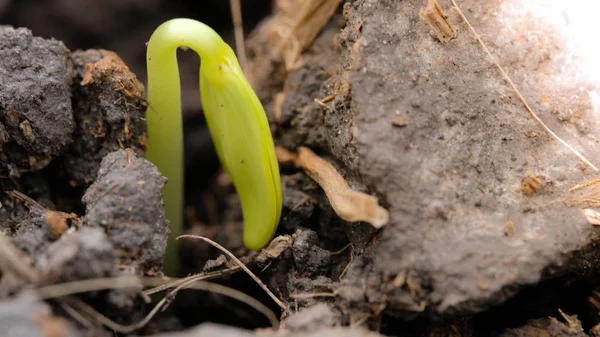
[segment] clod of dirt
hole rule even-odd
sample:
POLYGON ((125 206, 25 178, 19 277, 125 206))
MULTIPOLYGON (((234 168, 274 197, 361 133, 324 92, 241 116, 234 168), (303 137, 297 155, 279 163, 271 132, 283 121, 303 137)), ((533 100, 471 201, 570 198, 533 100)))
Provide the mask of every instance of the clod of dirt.
POLYGON ((51 283, 65 282, 97 278, 110 277, 116 275, 116 258, 114 250, 103 230, 99 228, 83 228, 75 232, 65 235, 50 246, 37 262, 38 269, 42 274, 45 281, 51 283))
POLYGON ((309 276, 312 275, 328 275, 330 268, 331 253, 327 250, 323 249, 318 246, 319 240, 316 232, 312 230, 308 230, 298 229, 293 236, 294 242, 292 248, 295 264, 299 272, 303 275, 309 276))
POLYGON ((129 148, 135 151, 137 155, 142 155, 146 144, 146 125, 143 117, 146 106, 143 86, 136 77, 115 53, 103 50, 74 51, 73 56, 74 75, 72 88, 74 101, 73 110, 74 117, 77 124, 74 135, 72 144, 64 159, 65 168, 72 183, 81 184, 87 184, 95 180, 102 158, 111 152, 123 148, 129 148))
POLYGON ((53 315, 50 306, 41 302, 34 302, 27 299, 17 299, 17 300, 0 303, 0 327, 2 327, 2 336, 7 337, 20 337, 24 336, 33 337, 73 337, 82 335, 65 319, 53 315))
MULTIPOLYGON (((467 314, 484 310, 513 296, 522 285, 536 283, 545 278, 574 273, 581 277, 598 268, 598 250, 594 248, 600 229, 590 225, 578 210, 563 205, 568 189, 585 180, 585 168, 559 143, 550 139, 531 141, 528 131, 543 129, 514 96, 504 79, 447 1, 438 1, 458 35, 444 46, 430 34, 430 27, 419 18, 420 0, 392 1, 358 0, 343 6, 347 25, 336 40, 332 35, 337 29, 330 24, 304 56, 304 66, 288 75, 277 141, 291 150, 305 145, 325 155, 339 169, 350 185, 377 196, 390 215, 390 222, 372 238, 357 232, 367 244, 366 252, 351 263, 339 289, 340 307, 348 308, 350 317, 364 317, 383 305, 386 313, 394 316, 467 314), (514 192, 528 174, 543 175, 549 182, 536 193, 526 196, 514 192), (391 124, 390 120, 399 116, 409 118, 411 123, 400 128, 391 124), (517 231, 506 237, 503 226, 511 220, 517 231), (341 54, 330 48, 332 40, 341 46, 341 54), (329 101, 324 106, 313 102, 325 98, 329 101)), ((548 125, 591 158, 598 157, 595 141, 600 135, 587 93, 575 91, 580 87, 598 88, 589 83, 578 81, 577 69, 563 65, 569 58, 552 38, 553 33, 542 30, 527 33, 537 35, 535 47, 525 40, 518 26, 502 22, 497 2, 462 1, 461 5, 481 35, 490 40, 491 52, 504 62, 523 94, 548 125), (583 129, 556 118, 546 95, 556 96, 550 99, 580 112, 580 118, 593 127, 583 129)), ((360 239, 349 230, 353 243, 360 239)), ((301 190, 308 194, 309 186, 301 190)))
POLYGON ((288 231, 292 232, 311 218, 315 207, 309 196, 303 192, 289 186, 284 182, 283 187, 282 214, 282 219, 279 224, 288 231))
MULTIPOLYGON (((70 143, 75 124, 73 119, 70 94, 71 72, 72 72, 69 52, 62 42, 32 36, 31 30, 21 28, 15 29, 9 26, 0 26, 0 170, 5 171, 7 163, 12 163, 21 169, 37 171, 46 166, 53 156, 61 154, 70 143)), ((6 171, 0 173, 6 176, 6 171)))
POLYGON ((86 206, 86 215, 84 219, 84 225, 102 227, 107 234, 109 242, 114 246, 120 264, 133 268, 135 272, 146 274, 153 274, 161 271, 169 231, 169 222, 165 217, 162 199, 162 190, 166 180, 152 163, 142 158, 137 157, 133 150, 127 149, 110 153, 102 160, 97 179, 89 188, 81 200, 86 206))

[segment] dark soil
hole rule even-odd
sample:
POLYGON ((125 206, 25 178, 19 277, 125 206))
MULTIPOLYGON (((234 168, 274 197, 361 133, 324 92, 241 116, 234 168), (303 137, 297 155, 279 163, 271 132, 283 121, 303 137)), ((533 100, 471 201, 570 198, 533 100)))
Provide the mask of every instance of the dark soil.
MULTIPOLYGON (((600 233, 579 211, 598 206, 567 201, 590 192, 570 193, 569 188, 599 176, 552 137, 533 119, 448 0, 438 1, 457 34, 442 44, 420 16, 421 0, 346 0, 302 58, 302 65, 286 74, 277 69, 259 88, 269 116, 275 116, 276 94, 285 93, 280 118, 271 120, 276 143, 292 150, 305 145, 332 163, 355 189, 378 197, 381 205, 390 212, 390 222, 378 231, 364 223, 346 223, 336 215, 319 186, 301 171, 282 166, 283 214, 275 242, 263 252, 248 252, 241 243, 241 207, 231 183, 222 175, 202 116, 196 77, 198 57, 182 52, 181 67, 186 124, 186 231, 214 239, 243 260, 287 307, 283 311, 242 271, 225 272, 235 265, 214 248, 196 240, 181 240, 179 277, 197 273, 223 273, 214 282, 235 288, 264 303, 281 318, 281 328, 275 332, 261 313, 228 297, 197 290, 182 290, 168 309, 132 335, 191 336, 507 336, 600 336, 597 241, 600 233), (314 101, 329 96, 326 108, 314 101)), ((150 299, 134 289, 98 290, 71 296, 40 300, 31 289, 60 283, 131 275, 160 278, 169 229, 160 195, 166 180, 143 156, 146 140, 144 113, 144 43, 159 23, 174 16, 194 17, 216 28, 230 42, 232 33, 227 1, 66 1, 0 0, 0 21, 20 28, 0 25, 0 236, 11 239, 0 251, 0 336, 111 336, 115 333, 100 320, 81 319, 81 301, 124 326, 140 321, 163 294, 150 299)), ((508 21, 510 3, 465 0, 458 3, 483 40, 534 109, 551 129, 597 164, 598 123, 589 93, 597 89, 597 83, 585 78, 556 30, 537 18, 515 15, 508 21)), ((269 0, 243 5, 247 31, 269 13, 269 0)))

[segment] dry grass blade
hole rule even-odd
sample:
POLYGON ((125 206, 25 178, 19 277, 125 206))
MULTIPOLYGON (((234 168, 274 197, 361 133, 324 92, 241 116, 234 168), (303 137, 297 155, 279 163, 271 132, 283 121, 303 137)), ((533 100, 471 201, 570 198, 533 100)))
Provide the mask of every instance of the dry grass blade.
POLYGON ((279 161, 284 164, 292 164, 299 168, 301 168, 314 180, 319 184, 324 191, 334 210, 339 217, 349 222, 366 221, 376 228, 380 228, 389 221, 389 212, 380 206, 376 197, 351 189, 349 185, 337 170, 330 163, 319 157, 306 147, 300 147, 297 153, 293 153, 283 148, 277 147, 276 152, 279 161))
POLYGON ((94 325, 91 321, 82 315, 76 310, 68 303, 65 301, 58 301, 58 303, 65 312, 76 320, 84 326, 89 331, 95 331, 99 328, 98 327, 94 325))
POLYGON ((498 68, 502 75, 509 84, 513 90, 515 92, 526 109, 530 114, 550 135, 561 143, 566 147, 577 157, 597 172, 599 169, 586 158, 565 141, 553 132, 539 117, 532 109, 526 101, 512 80, 500 65, 482 40, 454 0, 451 1, 460 17, 465 23, 476 38, 484 51, 491 59, 496 67, 498 68))
MULTIPOLYGON (((37 208, 43 210, 50 211, 50 210, 40 204, 26 195, 18 191, 14 190, 8 192, 8 195, 15 199, 20 201, 28 208, 37 208)), ((56 211, 52 211, 58 215, 63 218, 70 219, 74 219, 79 217, 75 213, 67 213, 56 211)))
POLYGON ((39 275, 36 269, 31 266, 29 262, 29 258, 14 245, 4 234, 0 232, 0 270, 4 273, 13 273, 27 283, 37 283, 39 280, 39 275))
POLYGON ((26 290, 21 294, 26 294, 31 293, 36 300, 43 300, 62 297, 75 294, 110 289, 142 289, 142 284, 139 278, 131 276, 124 277, 102 278, 85 280, 56 284, 33 289, 26 290))
POLYGON ((145 326, 160 310, 167 301, 167 296, 165 296, 151 311, 146 317, 136 324, 130 325, 122 325, 117 323, 96 311, 96 310, 84 302, 75 297, 63 298, 62 300, 79 312, 85 314, 90 318, 96 321, 118 333, 127 334, 131 333, 145 326))
POLYGON ((234 267, 207 273, 203 273, 189 276, 184 278, 178 279, 170 279, 166 280, 154 278, 144 278, 143 281, 145 285, 150 285, 155 287, 143 291, 143 294, 147 296, 180 286, 181 284, 186 283, 193 280, 194 281, 208 280, 213 279, 232 274, 242 269, 240 266, 234 266, 234 267))
POLYGON ((242 15, 241 6, 240 0, 230 0, 231 13, 233 22, 235 39, 236 49, 242 70, 246 73, 248 73, 248 63, 245 49, 244 36, 242 15))
POLYGON ((264 315, 268 318, 273 328, 277 329, 279 325, 279 322, 275 314, 270 309, 260 302, 242 292, 219 284, 206 282, 198 280, 191 280, 182 284, 171 292, 170 294, 186 288, 208 291, 232 298, 248 305, 264 315))
POLYGON ((571 192, 577 191, 590 186, 600 183, 600 178, 597 178, 575 186, 568 190, 571 192))
POLYGON ((336 293, 318 292, 320 293, 307 293, 291 294, 290 297, 294 299, 304 299, 308 298, 325 297, 333 297, 337 296, 336 293))
POLYGON ((179 291, 187 288, 208 291, 226 296, 237 300, 248 305, 260 312, 267 317, 274 328, 278 327, 279 323, 276 316, 271 310, 261 303, 253 298, 239 291, 221 285, 195 280, 189 280, 181 284, 163 297, 143 319, 137 323, 129 325, 125 325, 119 324, 98 312, 93 308, 81 300, 74 298, 69 298, 65 299, 67 303, 87 315, 91 318, 113 330, 118 333, 127 334, 131 333, 145 326, 159 311, 164 309, 173 299, 179 291))
POLYGON ((239 265, 261 288, 265 291, 282 310, 289 314, 289 310, 268 288, 257 276, 253 273, 234 255, 222 246, 214 241, 204 237, 196 235, 182 235, 176 239, 185 238, 189 238, 201 240, 210 244, 216 248, 220 250, 239 265))
POLYGON ((594 179, 585 183, 577 185, 568 191, 572 193, 572 195, 565 199, 564 202, 567 207, 580 206, 586 208, 600 208, 600 179, 594 179))

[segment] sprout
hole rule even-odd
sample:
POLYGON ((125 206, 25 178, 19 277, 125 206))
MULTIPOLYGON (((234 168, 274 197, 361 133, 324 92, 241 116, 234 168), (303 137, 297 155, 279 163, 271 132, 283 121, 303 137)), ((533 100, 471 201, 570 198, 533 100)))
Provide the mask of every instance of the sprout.
POLYGON ((157 28, 148 43, 147 56, 148 84, 148 109, 146 113, 148 129, 148 145, 146 155, 169 180, 164 190, 165 213, 171 224, 170 249, 166 255, 173 254, 174 238, 181 235, 183 207, 183 144, 180 89, 180 82, 176 54, 177 47, 187 47, 199 54, 201 60, 200 75, 201 96, 206 119, 218 156, 225 171, 231 178, 241 200, 244 223, 243 241, 247 248, 254 250, 262 248, 271 240, 278 224, 281 212, 281 190, 279 170, 274 150, 274 144, 264 110, 255 93, 244 75, 233 51, 218 34, 205 24, 189 19, 175 19, 166 22, 157 28))

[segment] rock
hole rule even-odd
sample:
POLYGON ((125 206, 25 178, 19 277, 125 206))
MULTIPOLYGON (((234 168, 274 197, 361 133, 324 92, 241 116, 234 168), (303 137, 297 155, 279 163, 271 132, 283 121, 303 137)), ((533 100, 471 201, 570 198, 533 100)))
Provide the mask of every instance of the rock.
POLYGON ((34 37, 28 29, 21 28, 15 29, 9 26, 0 26, 0 89, 0 170, 6 170, 5 164, 12 162, 20 168, 35 171, 42 169, 50 162, 51 158, 64 152, 71 141, 71 137, 75 126, 72 113, 70 92, 71 74, 72 70, 69 52, 62 42, 52 39, 48 40, 38 37, 34 37))
POLYGON ((97 179, 88 189, 82 199, 86 207, 86 214, 84 220, 84 225, 102 227, 107 234, 109 242, 115 247, 119 263, 128 266, 141 273, 150 274, 161 271, 169 231, 169 221, 165 218, 162 197, 162 190, 166 180, 152 163, 142 158, 138 158, 131 149, 114 151, 107 155, 102 161, 97 179))
MULTIPOLYGON (((570 188, 592 177, 590 168, 581 163, 563 145, 549 137, 527 111, 456 13, 446 2, 440 2, 459 35, 443 46, 431 33, 429 26, 418 17, 422 1, 388 1, 360 0, 345 4, 346 27, 338 38, 341 54, 329 47, 336 29, 330 26, 306 53, 303 66, 288 76, 277 141, 288 149, 308 145, 335 165, 353 188, 375 195, 390 213, 390 223, 379 231, 373 240, 368 226, 361 224, 347 226, 348 237, 363 255, 354 259, 339 289, 339 306, 347 309, 350 315, 363 316, 372 308, 387 304, 385 312, 391 315, 451 315, 475 313, 505 301, 516 293, 521 286, 535 284, 543 279, 576 273, 580 278, 598 269, 598 251, 593 248, 600 234, 599 229, 590 225, 576 207, 568 208, 562 203, 569 195, 570 188), (522 181, 527 177, 541 180, 529 196, 523 189, 522 181), (411 123, 401 128, 392 126, 392 120, 400 117, 410 119, 411 123), (331 95, 335 97, 323 108, 311 100, 331 95)), ((493 2, 462 1, 461 5, 481 35, 489 37, 491 52, 504 63, 524 95, 552 128, 592 159, 600 157, 600 153, 594 142, 600 134, 587 91, 576 92, 580 86, 598 87, 578 79, 582 70, 564 66, 565 52, 544 39, 550 38, 544 26, 534 32, 538 42, 533 46, 523 39, 514 25, 502 23, 493 2), (556 107, 579 110, 582 123, 551 112, 556 107), (549 92, 556 95, 548 105, 544 103, 549 92), (554 55, 543 67, 544 55, 554 55)))

